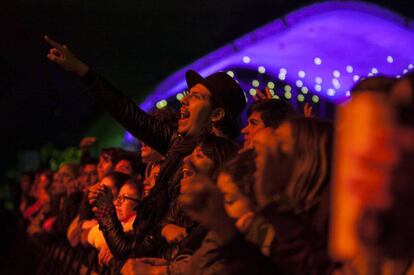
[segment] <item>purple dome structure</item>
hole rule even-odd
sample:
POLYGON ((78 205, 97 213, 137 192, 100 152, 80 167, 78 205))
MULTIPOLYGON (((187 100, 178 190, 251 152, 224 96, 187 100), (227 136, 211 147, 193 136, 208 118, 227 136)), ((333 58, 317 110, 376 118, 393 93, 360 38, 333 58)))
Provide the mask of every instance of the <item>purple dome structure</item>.
MULTIPOLYGON (((148 110, 158 103, 159 108, 165 106, 165 99, 178 96, 186 89, 185 72, 191 68, 206 76, 217 71, 227 71, 241 83, 246 92, 255 85, 262 89, 267 84, 260 81, 260 75, 264 74, 278 82, 289 83, 292 87, 302 91, 305 98, 315 95, 331 103, 340 103, 346 101, 350 95, 349 91, 356 81, 368 76, 380 74, 394 76, 401 75, 414 68, 414 28, 413 22, 381 7, 366 3, 349 1, 351 2, 329 2, 316 4, 302 8, 272 22, 234 41, 186 66, 169 77, 157 86, 141 105, 143 109, 148 110), (257 73, 257 79, 245 79, 236 73, 241 70, 251 72, 251 78, 257 73)), ((298 95, 289 95, 288 91, 274 91, 294 100, 298 95)))

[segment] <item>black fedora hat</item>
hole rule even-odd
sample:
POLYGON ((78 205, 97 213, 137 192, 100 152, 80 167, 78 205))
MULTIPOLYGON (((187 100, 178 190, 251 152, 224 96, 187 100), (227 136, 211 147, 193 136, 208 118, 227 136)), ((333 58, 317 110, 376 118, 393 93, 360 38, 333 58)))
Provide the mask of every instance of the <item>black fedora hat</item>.
POLYGON ((188 70, 186 73, 186 81, 189 89, 198 84, 203 84, 209 90, 213 97, 223 105, 230 113, 230 117, 235 118, 239 117, 239 116, 246 106, 246 98, 245 94, 239 84, 230 76, 224 72, 218 72, 204 78, 199 74, 193 70, 188 70))

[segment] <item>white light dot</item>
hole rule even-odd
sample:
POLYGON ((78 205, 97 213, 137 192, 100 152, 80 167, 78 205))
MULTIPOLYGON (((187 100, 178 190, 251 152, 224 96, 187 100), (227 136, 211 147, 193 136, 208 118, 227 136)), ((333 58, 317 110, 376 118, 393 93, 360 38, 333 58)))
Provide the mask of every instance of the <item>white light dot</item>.
POLYGON ((250 57, 246 56, 244 56, 242 60, 243 60, 243 62, 247 64, 250 63, 251 60, 250 57))
POLYGON ((257 93, 256 89, 252 88, 249 90, 249 94, 252 96, 255 96, 257 93))
POLYGON ((289 92, 290 93, 292 89, 293 88, 289 85, 285 85, 284 88, 285 92, 289 92))
POLYGON ((296 86, 300 88, 301 87, 303 86, 303 82, 301 80, 297 80, 296 82, 296 86))
POLYGON ((335 90, 331 88, 332 89, 328 89, 327 92, 327 94, 330 96, 334 96, 336 92, 335 90))
POLYGON ((318 92, 320 92, 322 89, 321 85, 317 84, 316 86, 315 84, 315 90, 318 92))
POLYGON ((297 96, 297 99, 299 102, 303 102, 305 98, 304 97, 302 94, 300 94, 297 96))
POLYGON ((176 99, 179 101, 181 101, 184 97, 185 96, 181 93, 179 93, 176 95, 176 99))
POLYGON ((374 67, 371 69, 371 73, 376 74, 378 73, 378 69, 374 67))
POLYGON ((413 69, 414 67, 414 65, 413 64, 409 64, 408 67, 408 69, 413 69))
POLYGON ((407 71, 409 70, 405 69, 403 70, 403 74, 405 74, 409 72, 407 71))
POLYGON ((346 94, 347 97, 351 96, 351 92, 349 91, 347 91, 346 94))
POLYGON ((319 97, 315 95, 313 95, 312 98, 312 100, 314 103, 318 103, 319 101, 319 97))
POLYGON ((274 82, 269 82, 268 81, 267 86, 269 89, 274 89, 275 85, 274 82))
POLYGON ((320 77, 316 77, 315 79, 315 83, 320 84, 322 83, 322 78, 320 77))
POLYGON ((402 75, 397 75, 396 77, 397 79, 402 77, 400 76, 402 75))
POLYGON ((341 86, 338 79, 334 78, 333 80, 332 78, 332 83, 336 89, 339 89, 341 86))
POLYGON ((267 71, 266 70, 264 66, 259 66, 258 68, 258 72, 262 74, 263 74, 267 71))
POLYGON ((302 70, 298 72, 298 75, 300 78, 304 78, 306 75, 306 73, 302 70))
POLYGON ((301 88, 301 91, 303 94, 307 94, 309 90, 306 86, 305 86, 301 88))
POLYGON ((341 77, 340 76, 340 72, 337 70, 336 69, 333 73, 333 76, 337 78, 341 77))
POLYGON ((370 73, 367 74, 368 77, 370 77, 374 75, 374 74, 370 72, 370 73))
POLYGON ((275 93, 273 89, 269 89, 269 93, 273 96, 275 95, 275 93))
POLYGON ((359 75, 354 75, 353 78, 354 83, 355 82, 359 80, 360 76, 359 78, 359 75))
POLYGON ((321 65, 322 62, 321 58, 317 57, 314 58, 314 63, 317 65, 321 65))
POLYGON ((285 68, 281 68, 280 70, 280 74, 285 74, 286 75, 287 74, 287 70, 285 68))
POLYGON ((354 69, 353 68, 352 66, 348 65, 347 67, 346 65, 346 70, 348 73, 352 73, 354 69))
POLYGON ((271 98, 279 99, 281 98, 277 95, 275 95, 271 98))
POLYGON ((393 57, 391 56, 387 56, 387 62, 389 63, 393 63, 394 61, 393 57))
POLYGON ((257 86, 258 88, 260 84, 258 80, 253 80, 252 82, 252 86, 257 88, 257 86))
POLYGON ((227 74, 233 78, 234 76, 234 72, 232 71, 227 71, 227 74))
POLYGON ((282 81, 286 79, 286 74, 279 73, 278 78, 282 81))

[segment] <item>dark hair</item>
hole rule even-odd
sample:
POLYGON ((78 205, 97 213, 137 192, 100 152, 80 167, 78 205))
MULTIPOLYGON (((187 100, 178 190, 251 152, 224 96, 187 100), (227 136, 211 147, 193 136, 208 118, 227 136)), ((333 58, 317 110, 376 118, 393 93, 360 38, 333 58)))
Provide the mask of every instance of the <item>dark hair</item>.
POLYGON ((88 156, 89 157, 82 158, 81 161, 80 165, 83 167, 87 165, 96 165, 98 164, 98 160, 97 158, 88 156))
POLYGON ((409 81, 410 85, 411 100, 400 100, 397 102, 393 102, 396 109, 396 113, 397 117, 399 123, 406 126, 414 127, 414 72, 410 72, 395 82, 395 88, 399 84, 404 81, 409 81))
POLYGON ((108 177, 115 182, 114 183, 114 184, 118 191, 119 191, 122 186, 126 181, 130 179, 130 176, 120 172, 112 172, 108 175, 104 177, 108 177))
POLYGON ((143 184, 136 180, 132 178, 129 178, 124 182, 122 186, 123 186, 127 185, 132 187, 136 192, 137 199, 140 200, 143 198, 141 196, 143 192, 143 184))
POLYGON ((214 122, 214 126, 218 129, 229 138, 232 139, 236 138, 240 135, 241 131, 241 125, 242 125, 240 116, 236 117, 234 117, 228 108, 219 100, 212 96, 210 101, 212 106, 213 111, 216 108, 223 108, 225 113, 225 116, 220 120, 216 122, 214 122))
POLYGON ((333 127, 331 122, 325 121, 315 118, 298 117, 289 120, 292 130, 292 134, 295 140, 294 144, 293 163, 292 175, 286 188, 286 192, 289 198, 292 199, 294 204, 301 209, 309 209, 320 201, 321 195, 328 185, 330 178, 330 174, 332 146, 333 127))
POLYGON ((201 151, 209 158, 214 162, 212 177, 214 179, 216 178, 219 168, 229 159, 236 153, 240 146, 228 138, 224 137, 219 137, 215 135, 211 134, 203 134, 199 139, 198 145, 201 147, 201 151))
POLYGON ((21 173, 20 176, 21 177, 25 176, 29 177, 31 182, 33 182, 35 175, 36 174, 32 171, 25 171, 21 173))
POLYGON ((228 174, 232 179, 242 193, 249 198, 253 205, 257 205, 254 188, 255 180, 254 175, 256 171, 256 164, 255 160, 256 156, 256 152, 252 149, 248 150, 238 154, 233 158, 223 165, 220 171, 228 174))
POLYGON ((134 175, 140 173, 142 174, 145 169, 145 167, 142 162, 140 156, 137 152, 131 151, 125 151, 125 154, 123 158, 121 159, 129 161, 130 164, 132 169, 132 174, 134 175))
POLYGON ((160 121, 160 122, 164 123, 168 125, 176 131, 178 127, 179 113, 178 111, 172 108, 168 107, 161 109, 157 109, 151 112, 150 115, 160 121))
POLYGON ((144 179, 145 178, 149 177, 150 174, 152 169, 156 166, 159 165, 161 166, 164 161, 165 160, 158 160, 156 161, 155 161, 148 163, 145 169, 144 175, 144 179))
POLYGON ((101 150, 100 155, 101 156, 105 155, 109 157, 114 165, 125 157, 126 153, 122 148, 114 148, 110 147, 112 148, 105 148, 101 150))
POLYGON ((254 112, 258 112, 263 122, 266 127, 270 127, 274 129, 278 127, 282 122, 296 115, 296 112, 292 106, 287 102, 283 100, 271 99, 260 100, 255 102, 248 108, 247 113, 248 117, 254 112))
POLYGON ((355 94, 368 91, 386 94, 389 94, 392 88, 396 81, 394 78, 392 78, 385 76, 373 76, 375 77, 370 77, 362 80, 357 83, 352 89, 352 94, 355 94))

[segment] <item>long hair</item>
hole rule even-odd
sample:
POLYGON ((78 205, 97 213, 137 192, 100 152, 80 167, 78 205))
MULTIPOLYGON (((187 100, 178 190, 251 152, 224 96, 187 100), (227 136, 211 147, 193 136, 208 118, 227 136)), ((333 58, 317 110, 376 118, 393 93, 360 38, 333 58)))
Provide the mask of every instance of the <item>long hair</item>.
POLYGON ((332 123, 314 118, 309 118, 299 117, 289 120, 292 130, 292 135, 295 140, 293 158, 293 168, 292 175, 287 186, 286 191, 287 196, 292 199, 294 204, 301 209, 306 210, 311 208, 320 201, 321 195, 329 183, 330 177, 333 128, 332 123))
POLYGON ((198 145, 201 147, 201 151, 209 158, 212 160, 214 164, 212 174, 212 178, 216 179, 218 171, 225 162, 235 155, 239 147, 236 143, 229 139, 225 137, 219 137, 215 135, 211 134, 203 134, 199 139, 198 145))
POLYGON ((242 193, 247 197, 248 197, 254 206, 257 206, 254 187, 255 181, 256 164, 255 160, 256 156, 256 152, 252 149, 248 150, 238 154, 233 158, 224 164, 220 171, 229 175, 242 193))

